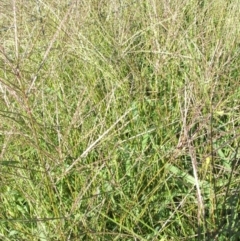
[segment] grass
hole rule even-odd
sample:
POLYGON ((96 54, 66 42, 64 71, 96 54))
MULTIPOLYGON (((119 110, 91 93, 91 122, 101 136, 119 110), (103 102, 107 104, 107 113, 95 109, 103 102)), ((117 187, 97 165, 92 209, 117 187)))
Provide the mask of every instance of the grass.
POLYGON ((3 240, 151 240, 229 240, 234 241, 239 239, 239 191, 240 95, 239 74, 240 60, 239 1, 177 1, 157 1, 153 0, 131 1, 52 1, 14 1, 0 3, 0 20, 0 163, 1 167, 0 236, 3 240))

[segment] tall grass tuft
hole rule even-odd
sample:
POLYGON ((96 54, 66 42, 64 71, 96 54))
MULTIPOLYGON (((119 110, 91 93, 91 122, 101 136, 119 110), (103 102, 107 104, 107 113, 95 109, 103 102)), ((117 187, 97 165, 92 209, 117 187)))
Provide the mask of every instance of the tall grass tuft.
POLYGON ((240 105, 239 69, 240 65, 240 18, 239 1, 156 0, 68 1, 13 1, 0 2, 0 180, 0 238, 4 240, 115 240, 167 241, 172 240, 239 240, 239 211, 240 105))

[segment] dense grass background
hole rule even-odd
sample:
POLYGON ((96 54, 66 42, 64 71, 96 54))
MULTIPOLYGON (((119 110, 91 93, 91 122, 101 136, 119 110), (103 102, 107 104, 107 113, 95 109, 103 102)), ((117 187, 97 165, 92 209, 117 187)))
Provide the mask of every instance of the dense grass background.
POLYGON ((240 96, 239 72, 240 62, 240 0, 230 1, 221 0, 207 1, 188 0, 180 1, 135 0, 41 1, 12 0, 0 2, 0 180, 0 236, 1 240, 167 240, 240 240, 239 194, 240 96))

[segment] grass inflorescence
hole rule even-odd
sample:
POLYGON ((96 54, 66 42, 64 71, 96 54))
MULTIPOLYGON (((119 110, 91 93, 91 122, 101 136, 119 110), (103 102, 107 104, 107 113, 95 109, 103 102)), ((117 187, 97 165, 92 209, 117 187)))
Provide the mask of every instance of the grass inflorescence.
POLYGON ((239 82, 240 52, 239 1, 201 1, 193 0, 177 1, 136 0, 110 1, 13 1, 0 2, 0 163, 1 169, 0 238, 6 240, 159 240, 163 241, 176 240, 239 240, 239 202, 240 88, 239 82))

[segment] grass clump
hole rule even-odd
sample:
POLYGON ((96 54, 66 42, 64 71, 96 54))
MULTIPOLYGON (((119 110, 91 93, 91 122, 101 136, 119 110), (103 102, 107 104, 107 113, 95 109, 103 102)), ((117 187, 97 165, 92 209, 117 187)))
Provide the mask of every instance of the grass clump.
POLYGON ((5 11, 0 18, 0 147, 1 180, 0 237, 6 240, 211 240, 238 240, 239 230, 239 124, 240 89, 239 84, 239 44, 240 35, 238 23, 240 14, 236 2, 217 1, 160 1, 149 0, 137 1, 91 1, 28 2, 20 1, 4 2, 0 4, 0 9, 5 11))

